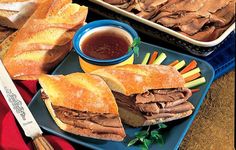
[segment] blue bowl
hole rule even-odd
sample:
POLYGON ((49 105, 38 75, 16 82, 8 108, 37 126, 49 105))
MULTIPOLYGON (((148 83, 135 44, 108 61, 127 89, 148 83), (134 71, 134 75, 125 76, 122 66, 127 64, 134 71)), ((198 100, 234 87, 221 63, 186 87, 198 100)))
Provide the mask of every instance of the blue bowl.
POLYGON ((80 57, 85 61, 89 63, 101 66, 113 65, 118 64, 126 60, 132 56, 134 52, 132 50, 128 52, 124 55, 118 58, 112 59, 103 60, 90 57, 84 54, 80 47, 80 43, 84 35, 88 32, 96 28, 103 27, 115 27, 123 30, 127 32, 132 38, 133 39, 138 38, 138 34, 137 33, 132 27, 127 24, 118 21, 112 20, 97 20, 99 21, 94 21, 87 24, 80 28, 75 34, 73 40, 73 45, 75 49, 75 50, 79 56, 80 57))

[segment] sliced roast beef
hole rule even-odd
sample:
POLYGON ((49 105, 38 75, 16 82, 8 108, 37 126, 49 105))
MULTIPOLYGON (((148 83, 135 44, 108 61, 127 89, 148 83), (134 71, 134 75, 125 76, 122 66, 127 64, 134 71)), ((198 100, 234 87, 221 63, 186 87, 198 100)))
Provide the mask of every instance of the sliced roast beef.
POLYGON ((160 109, 160 113, 178 113, 183 112, 194 109, 193 105, 189 102, 185 102, 176 106, 171 107, 167 107, 160 109))
POLYGON ((159 113, 160 110, 159 106, 155 103, 150 103, 148 104, 135 104, 136 108, 137 106, 138 108, 141 112, 148 113, 159 113))
POLYGON ((181 11, 186 12, 194 12, 199 10, 204 6, 204 2, 207 0, 180 0, 182 1, 177 1, 171 5, 170 5, 167 7, 162 9, 162 11, 171 12, 177 12, 181 11))
POLYGON ((178 89, 160 90, 154 90, 151 92, 147 92, 143 94, 137 94, 136 98, 136 102, 134 103, 143 103, 160 102, 170 102, 175 101, 180 99, 184 99, 186 100, 192 95, 190 90, 187 88, 178 88, 178 89))
POLYGON ((235 4, 232 0, 227 6, 217 11, 210 16, 210 21, 213 22, 216 27, 223 27, 230 23, 234 18, 235 6, 235 4))
POLYGON ((145 19, 149 19, 154 17, 152 16, 155 16, 157 12, 156 10, 150 12, 144 11, 142 11, 136 14, 136 15, 145 19))
POLYGON ((165 17, 163 17, 156 21, 159 23, 167 27, 176 27, 186 24, 190 23, 193 19, 198 18, 198 16, 197 16, 193 13, 187 13, 183 14, 178 14, 165 17))
MULTIPOLYGON (((125 10, 133 13, 140 17, 147 19, 160 24, 164 26, 172 29, 176 31, 193 39, 201 41, 211 41, 219 37, 229 26, 228 24, 232 24, 234 22, 235 12, 235 0, 217 0, 219 1, 211 0, 130 0, 129 2, 128 1, 121 5, 128 5, 125 10)), ((126 0, 113 0, 116 1, 120 1, 124 2, 126 0)))
POLYGON ((132 96, 127 96, 118 92, 113 92, 113 94, 119 107, 129 110, 147 119, 149 118, 153 118, 154 115, 156 118, 166 118, 171 117, 178 114, 184 113, 195 108, 193 106, 190 102, 187 101, 190 96, 192 95, 191 91, 187 88, 177 88, 175 89, 158 89, 150 90, 144 93, 131 95, 132 96))
POLYGON ((202 27, 208 22, 209 22, 209 19, 207 18, 194 18, 196 19, 192 19, 192 21, 190 23, 179 26, 178 26, 182 32, 184 32, 190 35, 192 35, 196 33, 200 30, 201 30, 202 27))
POLYGON ((144 0, 140 2, 141 8, 146 11, 150 12, 151 11, 157 10, 158 9, 162 7, 160 6, 162 6, 168 1, 166 0, 144 0))
POLYGON ((217 0, 217 2, 214 0, 206 0, 204 6, 198 11, 196 11, 196 15, 197 14, 200 16, 205 17, 209 17, 211 13, 215 13, 216 11, 221 9, 228 5, 230 1, 233 1, 231 0, 217 0))
POLYGON ((197 34, 191 35, 189 35, 183 32, 180 32, 180 33, 189 37, 196 40, 201 41, 205 41, 205 42, 213 40, 212 38, 212 34, 213 34, 216 28, 213 26, 206 28, 205 29, 201 31, 196 33, 197 34))
POLYGON ((102 114, 87 112, 83 112, 69 109, 64 107, 56 106, 52 105, 53 108, 57 118, 64 122, 64 123, 72 125, 76 127, 88 129, 92 130, 95 133, 102 133, 119 134, 119 132, 117 129, 122 128, 119 123, 120 121, 118 116, 111 114, 102 114))

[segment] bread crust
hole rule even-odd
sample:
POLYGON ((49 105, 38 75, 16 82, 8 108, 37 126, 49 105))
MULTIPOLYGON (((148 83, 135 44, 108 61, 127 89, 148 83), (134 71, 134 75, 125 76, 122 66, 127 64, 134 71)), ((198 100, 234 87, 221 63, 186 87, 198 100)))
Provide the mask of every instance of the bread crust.
POLYGON ((41 75, 39 78, 39 82, 42 87, 44 91, 48 96, 52 104, 56 106, 60 106, 75 110, 87 112, 98 113, 109 113, 113 114, 118 115, 118 108, 113 95, 106 83, 99 77, 97 76, 84 73, 74 73, 67 75, 41 75))
POLYGON ((72 47, 72 43, 70 42, 65 45, 61 46, 54 47, 53 50, 48 51, 46 50, 35 50, 28 53, 23 53, 9 59, 4 59, 4 64, 6 67, 11 78, 15 80, 37 80, 40 75, 48 72, 54 67, 68 54, 72 47))
POLYGON ((161 65, 146 65, 134 64, 136 65, 131 64, 133 65, 128 65, 113 67, 105 67, 105 68, 93 71, 92 74, 97 75, 103 78, 106 82, 112 91, 115 91, 123 94, 127 96, 134 94, 144 93, 145 92, 152 89, 158 89, 173 88, 184 87, 185 82, 181 75, 174 67, 161 65))

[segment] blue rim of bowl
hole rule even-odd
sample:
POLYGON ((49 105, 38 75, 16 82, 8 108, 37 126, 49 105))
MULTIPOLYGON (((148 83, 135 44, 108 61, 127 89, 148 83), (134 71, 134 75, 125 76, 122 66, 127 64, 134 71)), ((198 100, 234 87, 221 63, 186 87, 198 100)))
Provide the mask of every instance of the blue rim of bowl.
POLYGON ((99 21, 94 21, 87 24, 80 28, 75 34, 72 42, 75 50, 80 57, 88 62, 93 64, 104 65, 110 65, 117 64, 126 60, 134 53, 133 50, 133 49, 124 55, 118 58, 112 59, 102 60, 91 57, 88 56, 84 54, 80 48, 80 44, 79 46, 80 41, 84 34, 93 29, 99 27, 105 26, 109 26, 116 27, 122 29, 126 31, 130 34, 133 39, 138 38, 138 34, 137 33, 132 27, 125 23, 114 20, 97 20, 99 21))

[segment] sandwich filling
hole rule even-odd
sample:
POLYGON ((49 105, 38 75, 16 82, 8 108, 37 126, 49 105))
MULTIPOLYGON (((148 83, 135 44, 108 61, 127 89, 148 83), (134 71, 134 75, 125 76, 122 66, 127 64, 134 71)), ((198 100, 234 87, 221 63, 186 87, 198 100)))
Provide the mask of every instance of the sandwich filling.
MULTIPOLYGON (((104 135, 108 134, 112 134, 119 135, 122 137, 124 137, 124 135, 120 135, 121 131, 123 131, 123 129, 119 116, 113 114, 105 113, 107 114, 98 113, 86 112, 75 110, 74 110, 60 106, 51 105, 57 118, 64 123, 75 127, 77 128, 86 129, 90 130, 92 133, 97 134, 104 134, 104 135)), ((45 92, 42 91, 41 93, 43 101, 48 99, 48 97, 45 92)))
POLYGON ((150 90, 144 93, 127 96, 118 92, 113 91, 113 95, 115 96, 118 106, 143 116, 146 120, 151 120, 153 119, 158 120, 173 117, 177 114, 186 114, 185 112, 191 111, 194 107, 191 103, 187 101, 190 96, 192 95, 191 91, 187 88, 177 88, 175 89, 160 89, 150 90))

